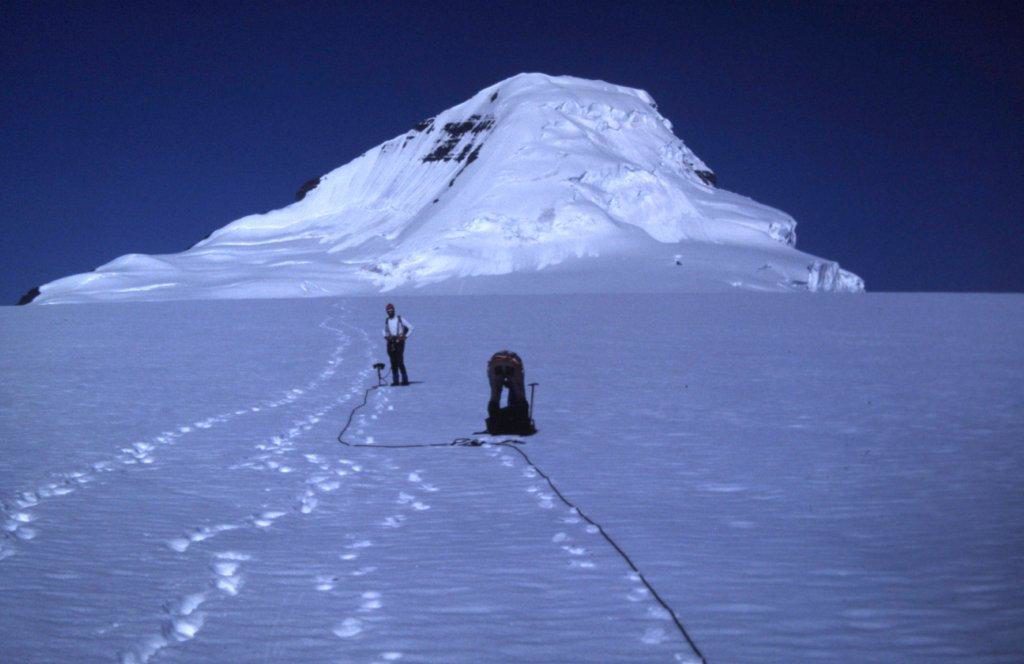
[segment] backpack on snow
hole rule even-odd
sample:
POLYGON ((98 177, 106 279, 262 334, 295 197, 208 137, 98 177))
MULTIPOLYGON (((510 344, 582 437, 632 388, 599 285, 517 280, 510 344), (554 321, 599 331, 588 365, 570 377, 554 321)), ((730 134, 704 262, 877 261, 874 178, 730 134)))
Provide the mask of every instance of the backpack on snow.
POLYGON ((492 355, 487 366, 487 373, 491 391, 486 422, 487 432, 492 435, 532 435, 537 431, 530 414, 529 404, 525 395, 524 370, 522 360, 515 352, 504 350, 492 355), (503 388, 508 388, 507 406, 501 407, 500 402, 503 388))

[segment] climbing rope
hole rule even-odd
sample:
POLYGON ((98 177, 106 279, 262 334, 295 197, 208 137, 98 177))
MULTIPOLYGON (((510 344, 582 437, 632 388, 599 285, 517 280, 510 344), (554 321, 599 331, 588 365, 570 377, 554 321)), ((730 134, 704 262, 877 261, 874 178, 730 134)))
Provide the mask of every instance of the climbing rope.
MULTIPOLYGON (((527 464, 543 477, 551 488, 563 503, 580 515, 585 521, 597 528, 602 537, 611 545, 633 571, 655 599, 671 617, 676 627, 687 643, 703 664, 708 664, 706 659, 684 626, 676 612, 656 590, 629 555, 625 551, 605 530, 601 525, 585 513, 578 505, 567 498, 559 489, 550 477, 533 462, 525 452, 515 445, 505 445, 521 455, 527 464)), ((502 446, 506 443, 495 443, 502 446)))
POLYGON ((678 631, 702 664, 707 664, 707 660, 686 629, 677 613, 657 591, 633 560, 617 542, 608 534, 601 524, 591 518, 575 503, 568 499, 551 479, 519 446, 525 444, 524 440, 512 439, 497 441, 489 441, 476 438, 457 438, 447 443, 389 444, 366 444, 350 443, 343 438, 351 425, 356 412, 367 405, 370 393, 383 386, 377 385, 365 389, 363 401, 352 409, 344 426, 339 433, 337 439, 339 443, 348 447, 362 447, 384 449, 395 449, 441 447, 468 447, 501 446, 513 450, 521 456, 527 465, 534 469, 547 483, 562 502, 588 523, 596 528, 601 535, 613 548, 637 576, 653 597, 670 616, 678 631))
POLYGON ((450 447, 457 446, 470 447, 481 446, 485 444, 507 444, 512 445, 525 443, 524 441, 513 439, 495 442, 491 442, 473 438, 457 438, 447 443, 374 444, 351 443, 343 439, 351 425, 355 414, 361 408, 367 405, 370 393, 385 385, 370 386, 365 390, 363 400, 351 410, 346 423, 337 436, 338 442, 347 447, 359 447, 383 449, 402 449, 436 447, 450 447))

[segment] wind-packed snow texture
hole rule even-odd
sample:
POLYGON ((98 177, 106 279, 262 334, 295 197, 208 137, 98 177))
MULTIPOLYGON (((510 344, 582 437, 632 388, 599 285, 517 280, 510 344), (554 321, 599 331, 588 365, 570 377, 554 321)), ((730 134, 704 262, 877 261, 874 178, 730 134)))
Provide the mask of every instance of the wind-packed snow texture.
POLYGON ((716 187, 714 173, 677 137, 647 92, 597 81, 525 73, 497 84, 302 187, 300 201, 281 209, 236 220, 182 254, 122 256, 90 273, 71 276, 42 286, 37 302, 322 296, 416 289, 428 293, 723 291, 735 289, 861 291, 864 282, 835 264, 795 250, 796 222, 787 214, 716 187))
MULTIPOLYGON (((370 364, 384 358, 379 299, 145 303, 0 309, 1 436, 0 659, 6 662, 390 662, 669 662, 695 659, 671 622, 612 548, 512 451, 501 447, 406 449, 343 448, 334 438, 375 377, 370 364)), ((481 429, 487 395, 485 362, 493 351, 509 347, 523 355, 527 380, 539 382, 534 412, 540 431, 523 448, 563 491, 613 536, 677 613, 710 662, 1019 662, 1024 656, 1024 503, 1020 481, 1024 467, 1024 300, 1019 296, 872 295, 829 299, 735 293, 712 295, 411 298, 397 304, 418 325, 406 351, 413 387, 377 389, 353 420, 348 439, 368 444, 445 442, 481 429)))

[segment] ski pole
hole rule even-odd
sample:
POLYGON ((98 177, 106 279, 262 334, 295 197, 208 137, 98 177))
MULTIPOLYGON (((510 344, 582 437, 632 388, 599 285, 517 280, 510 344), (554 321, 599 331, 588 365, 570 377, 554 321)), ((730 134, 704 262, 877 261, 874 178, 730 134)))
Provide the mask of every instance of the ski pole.
POLYGON ((534 397, 535 387, 540 384, 535 382, 529 384, 531 391, 530 402, 529 417, 532 422, 533 419, 532 415, 533 411, 534 397))

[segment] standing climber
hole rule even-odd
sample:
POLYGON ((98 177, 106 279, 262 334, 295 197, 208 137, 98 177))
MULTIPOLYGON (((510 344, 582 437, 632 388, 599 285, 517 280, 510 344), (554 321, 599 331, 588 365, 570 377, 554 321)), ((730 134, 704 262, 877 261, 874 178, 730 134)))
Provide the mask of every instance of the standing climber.
POLYGON ((403 320, 402 316, 396 314, 394 305, 389 302, 386 306, 387 317, 385 321, 384 334, 387 344, 387 350, 393 378, 391 386, 403 385, 408 386, 409 382, 404 360, 405 341, 411 333, 413 327, 407 320, 403 320), (401 381, 398 380, 401 373, 401 381))

